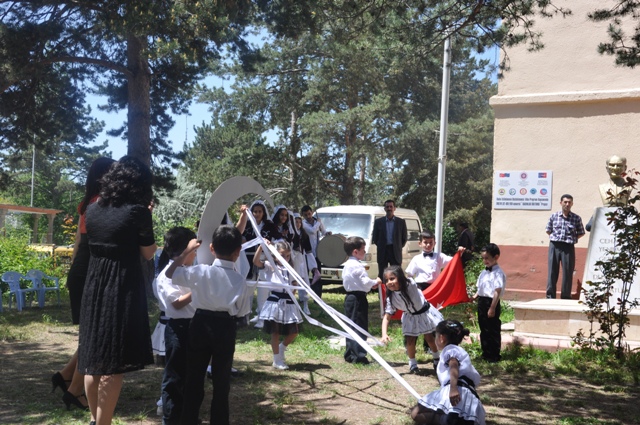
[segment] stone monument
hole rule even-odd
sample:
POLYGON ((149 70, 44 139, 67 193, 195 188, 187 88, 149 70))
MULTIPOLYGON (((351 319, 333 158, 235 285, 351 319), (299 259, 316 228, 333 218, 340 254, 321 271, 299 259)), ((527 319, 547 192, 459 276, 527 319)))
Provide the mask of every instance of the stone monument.
POLYGON ((606 169, 610 179, 607 183, 600 184, 599 188, 603 206, 608 207, 612 207, 623 206, 627 204, 630 195, 629 190, 625 188, 625 180, 622 176, 626 171, 627 167, 626 158, 614 155, 606 160, 606 169))

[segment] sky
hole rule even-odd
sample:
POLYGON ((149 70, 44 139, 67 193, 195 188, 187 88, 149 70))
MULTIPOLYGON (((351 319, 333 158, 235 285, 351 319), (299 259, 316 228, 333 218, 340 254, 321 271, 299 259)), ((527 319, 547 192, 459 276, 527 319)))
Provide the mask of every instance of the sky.
MULTIPOLYGON (((171 115, 175 122, 174 127, 170 130, 168 138, 173 148, 174 152, 181 152, 185 143, 193 143, 195 136, 194 126, 198 127, 205 123, 209 123, 211 116, 208 105, 196 102, 193 102, 189 109, 189 115, 171 115)), ((92 95, 89 95, 87 99, 92 109, 92 116, 106 123, 104 131, 100 134, 96 140, 100 143, 107 139, 109 145, 108 150, 112 151, 113 158, 118 159, 127 153, 127 141, 119 138, 111 137, 106 134, 107 130, 120 127, 126 120, 126 110, 122 110, 118 114, 99 111, 97 105, 101 103, 105 103, 107 99, 92 95)), ((499 49, 489 49, 480 57, 484 59, 490 59, 492 64, 497 67, 499 60, 499 49)), ((230 86, 229 82, 216 77, 209 77, 203 82, 209 87, 213 87, 230 86)), ((268 141, 271 139, 275 140, 275 131, 271 134, 266 136, 268 141)), ((497 73, 493 73, 492 79, 497 82, 497 73)))

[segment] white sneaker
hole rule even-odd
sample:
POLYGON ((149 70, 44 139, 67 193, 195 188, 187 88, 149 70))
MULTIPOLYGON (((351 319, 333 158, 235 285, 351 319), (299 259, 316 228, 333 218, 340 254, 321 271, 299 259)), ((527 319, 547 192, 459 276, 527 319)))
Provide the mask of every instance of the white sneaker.
POLYGON ((310 315, 310 311, 308 307, 308 302, 306 301, 305 300, 302 304, 302 308, 303 312, 307 315, 310 315))
POLYGON ((254 323, 258 322, 259 318, 259 316, 258 315, 254 316, 251 320, 250 318, 249 323, 254 323))
POLYGON ((281 370, 285 370, 289 369, 289 366, 283 361, 276 362, 274 361, 272 365, 275 369, 281 370))
POLYGON ((264 322, 263 320, 257 320, 256 325, 255 323, 254 328, 258 329, 262 329, 263 328, 264 322))

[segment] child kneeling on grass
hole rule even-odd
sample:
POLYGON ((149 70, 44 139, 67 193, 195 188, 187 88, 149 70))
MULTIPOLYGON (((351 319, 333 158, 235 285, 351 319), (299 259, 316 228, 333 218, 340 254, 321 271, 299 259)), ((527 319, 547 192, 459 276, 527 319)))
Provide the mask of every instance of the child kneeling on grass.
POLYGON ((436 326, 436 345, 442 351, 437 369, 437 373, 441 388, 423 396, 412 410, 411 416, 416 424, 425 425, 442 425, 446 424, 459 425, 485 425, 485 411, 476 391, 477 386, 480 380, 480 375, 471 363, 468 353, 459 345, 465 336, 469 335, 469 330, 464 328, 460 322, 452 320, 444 320, 436 326))

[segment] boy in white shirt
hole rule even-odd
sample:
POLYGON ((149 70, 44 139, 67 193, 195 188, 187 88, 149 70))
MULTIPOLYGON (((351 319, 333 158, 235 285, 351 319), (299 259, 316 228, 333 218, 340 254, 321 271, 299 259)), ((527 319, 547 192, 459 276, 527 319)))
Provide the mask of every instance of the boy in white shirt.
POLYGON ((442 253, 434 252, 435 244, 435 237, 431 231, 423 231, 420 236, 419 246, 424 251, 413 258, 405 271, 409 277, 413 278, 416 283, 421 290, 428 288, 437 278, 440 274, 442 269, 451 261, 452 257, 446 255, 442 253))
MULTIPOLYGON (((191 319, 195 313, 195 309, 191 304, 191 291, 187 288, 175 285, 165 274, 165 270, 169 267, 172 258, 177 256, 185 250, 191 240, 196 238, 195 232, 184 227, 173 227, 164 236, 164 246, 158 262, 158 267, 161 271, 154 281, 154 288, 161 307, 168 319, 164 332, 165 350, 165 368, 162 381, 162 421, 163 425, 179 424, 183 403, 183 392, 186 374, 187 360, 187 348, 189 337, 189 327, 191 319)), ((195 259, 195 250, 185 260, 185 265, 191 265, 195 259)))
MULTIPOLYGON (((346 239, 344 243, 344 249, 349 258, 345 263, 343 269, 343 285, 347 293, 344 304, 345 308, 345 315, 364 330, 368 331, 368 302, 366 296, 371 289, 376 289, 381 282, 381 278, 371 279, 360 261, 364 259, 366 252, 365 250, 366 244, 363 238, 353 236, 346 239)), ((344 359, 350 363, 370 364, 366 356, 366 350, 358 344, 355 340, 347 339, 344 359)), ((366 340, 366 336, 358 332, 360 337, 366 340)))
POLYGON ((490 363, 494 363, 501 360, 500 350, 501 348, 501 323, 500 316, 501 312, 500 299, 505 290, 506 282, 506 276, 498 264, 498 260, 500 256, 500 249, 495 243, 490 243, 482 248, 480 252, 485 266, 485 270, 480 275, 477 282, 477 291, 472 300, 478 300, 478 321, 480 329, 480 336, 482 352, 482 358, 490 363))
POLYGON ((180 423, 184 425, 197 425, 200 407, 204 396, 204 383, 207 366, 211 359, 212 369, 213 393, 210 412, 210 424, 215 425, 229 425, 229 398, 231 370, 235 348, 236 330, 236 319, 249 313, 251 305, 251 298, 254 288, 248 285, 243 276, 234 270, 234 263, 241 253, 242 237, 238 229, 232 226, 222 225, 214 231, 210 248, 216 258, 213 265, 198 265, 190 267, 181 267, 189 256, 200 246, 200 242, 193 238, 182 254, 176 257, 165 273, 176 285, 191 287, 192 293, 192 303, 196 310, 189 329, 189 340, 187 370, 184 394, 184 404, 180 423))

